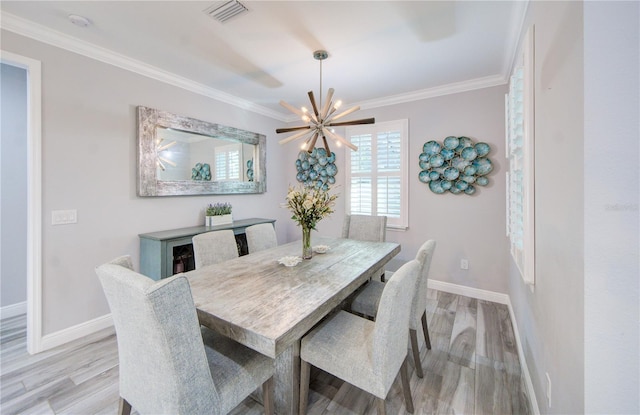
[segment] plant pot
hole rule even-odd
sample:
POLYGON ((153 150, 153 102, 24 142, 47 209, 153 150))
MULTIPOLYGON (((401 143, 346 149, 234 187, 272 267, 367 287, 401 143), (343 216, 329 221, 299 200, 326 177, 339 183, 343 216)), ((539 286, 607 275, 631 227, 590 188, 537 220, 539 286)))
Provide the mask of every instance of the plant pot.
POLYGON ((232 214, 229 214, 225 215, 209 216, 210 220, 210 225, 208 226, 215 226, 233 223, 232 214))

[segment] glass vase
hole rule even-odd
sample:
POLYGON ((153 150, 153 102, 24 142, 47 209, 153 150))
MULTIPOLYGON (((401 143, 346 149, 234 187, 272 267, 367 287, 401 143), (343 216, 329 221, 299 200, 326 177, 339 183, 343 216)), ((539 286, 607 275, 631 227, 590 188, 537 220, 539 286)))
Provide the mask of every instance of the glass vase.
POLYGON ((311 234, 311 228, 302 225, 302 259, 312 259, 311 234))

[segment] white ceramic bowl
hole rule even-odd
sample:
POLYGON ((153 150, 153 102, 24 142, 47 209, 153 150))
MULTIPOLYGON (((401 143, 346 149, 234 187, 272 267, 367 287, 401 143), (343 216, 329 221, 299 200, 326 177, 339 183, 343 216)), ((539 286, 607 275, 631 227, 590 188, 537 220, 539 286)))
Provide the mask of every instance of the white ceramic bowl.
POLYGON ((288 267, 292 267, 298 265, 302 260, 303 259, 297 256, 286 256, 281 258, 278 261, 278 263, 284 265, 288 267))
POLYGON ((313 251, 319 254, 323 254, 330 250, 330 247, 327 245, 317 245, 313 247, 313 251))

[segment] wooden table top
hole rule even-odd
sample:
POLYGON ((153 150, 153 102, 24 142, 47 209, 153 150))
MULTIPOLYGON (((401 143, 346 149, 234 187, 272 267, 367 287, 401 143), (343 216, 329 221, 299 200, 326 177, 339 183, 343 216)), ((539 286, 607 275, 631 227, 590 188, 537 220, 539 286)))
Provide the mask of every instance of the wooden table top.
POLYGON ((301 256, 301 240, 185 273, 188 278, 201 324, 214 329, 257 351, 274 358, 293 344, 391 259, 400 252, 400 244, 388 242, 370 242, 336 238, 319 238, 314 238, 314 243, 328 245, 331 249, 325 254, 314 253, 312 260, 304 260, 293 268, 278 264, 278 259, 288 255, 301 256))

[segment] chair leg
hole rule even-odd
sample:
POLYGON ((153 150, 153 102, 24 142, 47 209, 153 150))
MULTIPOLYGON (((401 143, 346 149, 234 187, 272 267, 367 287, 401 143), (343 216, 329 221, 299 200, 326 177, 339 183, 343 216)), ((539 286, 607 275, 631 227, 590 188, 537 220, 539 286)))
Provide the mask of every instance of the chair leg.
POLYGON ((376 397, 377 405, 377 414, 380 415, 386 415, 386 410, 385 399, 383 399, 376 397))
POLYGON ((407 359, 406 357, 400 369, 400 372, 406 409, 410 413, 414 414, 414 407, 412 399, 409 381, 408 375, 407 364, 407 359))
POLYGON ((425 340, 426 346, 429 351, 431 349, 431 345, 430 338, 428 330, 426 314, 426 309, 421 318, 422 323, 425 340))
POLYGON ((409 330, 410 336, 412 349, 414 361, 415 365, 416 373, 419 378, 423 378, 423 373, 421 364, 419 347, 417 339, 417 331, 412 329, 409 330))
POLYGON ((274 415, 274 381, 272 376, 266 381, 262 384, 263 397, 263 401, 264 411, 265 415, 274 415))
POLYGON ((300 389, 300 393, 299 414, 304 415, 307 413, 308 397, 310 377, 310 364, 303 360, 301 360, 300 389))
POLYGON ((132 407, 131 406, 124 398, 120 397, 119 401, 119 405, 118 414, 121 415, 130 415, 132 407))

